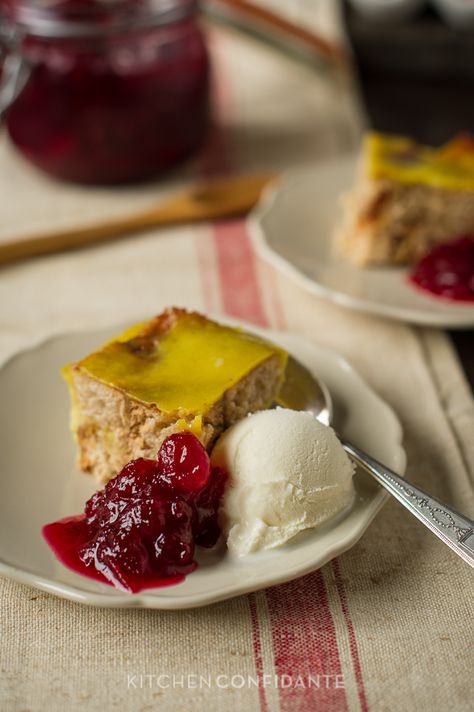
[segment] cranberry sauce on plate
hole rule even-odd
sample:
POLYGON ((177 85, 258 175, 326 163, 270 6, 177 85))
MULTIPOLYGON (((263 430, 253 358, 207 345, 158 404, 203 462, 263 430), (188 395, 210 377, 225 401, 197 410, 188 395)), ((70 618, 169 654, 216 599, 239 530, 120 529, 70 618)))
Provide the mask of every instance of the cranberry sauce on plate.
POLYGON ((468 236, 461 236, 449 242, 436 246, 415 265, 409 277, 410 282, 421 289, 434 295, 454 301, 474 302, 474 237, 468 236))
POLYGON ((188 431, 172 435, 165 440, 155 460, 141 458, 128 463, 116 477, 87 501, 84 513, 48 524, 43 529, 43 535, 58 559, 65 565, 78 573, 115 586, 123 591, 137 592, 143 589, 178 583, 198 566, 194 560, 195 546, 211 547, 217 542, 220 532, 217 521, 217 511, 224 489, 227 474, 218 467, 211 468, 207 453, 197 438, 188 431))

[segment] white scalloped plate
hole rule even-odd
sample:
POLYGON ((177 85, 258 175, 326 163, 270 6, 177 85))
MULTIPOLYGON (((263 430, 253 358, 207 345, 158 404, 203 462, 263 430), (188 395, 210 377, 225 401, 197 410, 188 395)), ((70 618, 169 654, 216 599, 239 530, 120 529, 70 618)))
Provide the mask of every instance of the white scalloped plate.
POLYGON ((403 268, 357 268, 333 255, 332 236, 340 211, 339 198, 354 183, 355 157, 320 162, 317 166, 287 175, 268 188, 262 200, 248 219, 255 249, 262 258, 311 293, 346 307, 420 325, 453 329, 474 327, 474 305, 447 301, 426 294, 410 285, 407 279, 407 270, 403 268))
MULTIPOLYGON (((280 550, 236 559, 223 547, 214 551, 205 551, 198 557, 199 567, 180 584, 129 595, 78 575, 58 563, 41 537, 42 524, 82 511, 85 500, 94 491, 91 479, 74 469, 74 448, 68 426, 68 393, 58 371, 61 366, 91 351, 119 330, 106 331, 69 334, 54 338, 14 357, 0 371, 0 573, 53 594, 76 601, 99 606, 174 609, 197 607, 293 579, 318 568, 353 545, 364 532, 388 495, 363 473, 355 474, 356 497, 352 508, 342 516, 302 536, 280 550)), ((334 398, 336 427, 343 435, 398 472, 404 473, 405 455, 401 445, 401 427, 394 413, 363 381, 341 357, 293 335, 259 330, 262 334, 287 349, 328 385, 334 398)))

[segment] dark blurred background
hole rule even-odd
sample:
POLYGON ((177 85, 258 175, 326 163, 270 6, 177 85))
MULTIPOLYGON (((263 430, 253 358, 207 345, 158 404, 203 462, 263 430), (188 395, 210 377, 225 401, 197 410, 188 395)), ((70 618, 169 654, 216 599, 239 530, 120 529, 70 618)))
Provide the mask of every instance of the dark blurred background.
POLYGON ((438 144, 448 140, 457 131, 474 131, 474 29, 458 29, 448 23, 431 4, 427 4, 416 15, 399 22, 373 22, 355 10, 352 2, 344 0, 343 11, 348 35, 353 52, 361 91, 371 124, 377 130, 407 134, 427 143, 438 144))

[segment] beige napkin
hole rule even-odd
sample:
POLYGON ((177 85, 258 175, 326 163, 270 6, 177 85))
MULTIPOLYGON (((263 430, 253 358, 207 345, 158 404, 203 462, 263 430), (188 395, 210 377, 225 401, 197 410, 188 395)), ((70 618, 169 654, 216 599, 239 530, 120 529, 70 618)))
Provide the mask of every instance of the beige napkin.
MULTIPOLYGON (((91 609, 0 578, 0 709, 4 712, 91 712, 117 709, 150 712, 253 710, 290 712, 363 710, 383 711, 445 709, 463 712, 472 709, 473 620, 472 571, 394 502, 388 503, 356 546, 321 570, 294 582, 199 610, 180 612, 91 609)), ((397 413, 403 424, 409 465, 407 476, 474 518, 474 405, 447 336, 348 311, 313 298, 254 260, 244 224, 232 221, 215 227, 181 228, 143 235, 93 249, 62 254, 9 267, 0 273, 0 360, 51 333, 111 324, 154 313, 170 303, 225 313, 264 325, 292 330, 344 354, 397 413)), ((223 129, 212 161, 238 167, 297 165, 354 145, 360 120, 347 92, 332 81, 236 33, 219 30, 211 34, 219 91, 219 122, 223 129)), ((149 199, 150 193, 93 194, 49 184, 12 154, 5 143, 0 147, 0 183, 1 235, 38 225, 38 215, 48 225, 89 218, 149 199), (15 177, 14 191, 7 175, 15 177)))

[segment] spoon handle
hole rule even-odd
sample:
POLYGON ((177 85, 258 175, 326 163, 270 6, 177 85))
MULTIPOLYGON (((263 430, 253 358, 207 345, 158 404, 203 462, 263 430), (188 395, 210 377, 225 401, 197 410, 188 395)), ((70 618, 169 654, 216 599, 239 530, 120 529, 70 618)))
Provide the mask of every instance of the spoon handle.
POLYGON ((474 567, 474 522, 466 517, 460 514, 421 489, 411 484, 391 470, 350 443, 343 442, 343 447, 355 462, 367 471, 404 506, 437 536, 471 566, 474 567))
POLYGON ((245 215, 255 206, 267 184, 276 177, 276 174, 252 174, 240 176, 229 176, 215 179, 190 187, 159 203, 134 214, 106 218, 102 221, 81 227, 74 227, 29 235, 17 235, 9 241, 0 243, 0 265, 36 256, 114 240, 119 237, 157 228, 189 223, 215 220, 245 215))

